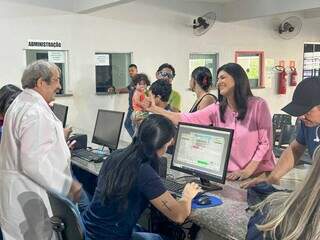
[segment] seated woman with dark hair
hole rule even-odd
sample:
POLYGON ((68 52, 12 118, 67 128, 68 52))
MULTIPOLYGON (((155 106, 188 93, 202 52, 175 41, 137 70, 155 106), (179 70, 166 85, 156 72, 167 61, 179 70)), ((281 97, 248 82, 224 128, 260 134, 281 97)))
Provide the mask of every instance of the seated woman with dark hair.
POLYGON ((1 142, 2 129, 4 118, 6 112, 9 107, 14 100, 22 91, 21 89, 11 84, 10 84, 3 86, 0 90, 0 140, 1 142))
POLYGON ((182 198, 178 201, 166 190, 158 174, 159 163, 159 159, 166 151, 167 147, 171 144, 175 131, 174 125, 166 118, 156 114, 152 114, 142 121, 137 134, 133 139, 132 143, 126 148, 115 151, 110 156, 104 163, 99 174, 97 187, 92 201, 83 216, 83 218, 89 240, 118 240, 141 239, 162 239, 159 235, 148 233, 133 233, 133 229, 142 213, 147 207, 149 202, 167 217, 176 222, 183 223, 189 215, 191 211, 191 202, 194 197, 200 190, 199 186, 195 183, 187 184, 184 189, 182 198))
POLYGON ((209 69, 205 67, 196 67, 198 68, 194 69, 191 75, 190 85, 190 89, 194 92, 196 93, 197 99, 192 107, 189 112, 191 113, 202 109, 216 102, 217 100, 216 96, 210 93, 209 92, 209 91, 212 86, 212 75, 209 69))

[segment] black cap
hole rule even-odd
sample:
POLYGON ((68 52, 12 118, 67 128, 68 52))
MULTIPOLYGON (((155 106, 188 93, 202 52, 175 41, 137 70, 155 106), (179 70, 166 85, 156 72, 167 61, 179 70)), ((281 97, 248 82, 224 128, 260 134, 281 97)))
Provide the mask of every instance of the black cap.
POLYGON ((305 114, 311 110, 314 106, 320 105, 320 78, 318 77, 314 77, 310 78, 307 78, 301 81, 297 86, 294 92, 292 100, 288 105, 281 109, 283 111, 291 115, 296 117, 301 116, 305 114))

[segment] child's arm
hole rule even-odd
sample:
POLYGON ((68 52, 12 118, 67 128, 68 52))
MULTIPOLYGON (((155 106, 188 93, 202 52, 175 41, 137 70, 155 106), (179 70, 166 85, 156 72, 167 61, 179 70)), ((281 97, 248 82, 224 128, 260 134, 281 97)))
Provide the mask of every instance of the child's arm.
POLYGON ((142 111, 142 106, 143 106, 142 104, 144 100, 144 92, 140 92, 136 91, 133 97, 133 101, 135 102, 136 106, 140 107, 142 111))

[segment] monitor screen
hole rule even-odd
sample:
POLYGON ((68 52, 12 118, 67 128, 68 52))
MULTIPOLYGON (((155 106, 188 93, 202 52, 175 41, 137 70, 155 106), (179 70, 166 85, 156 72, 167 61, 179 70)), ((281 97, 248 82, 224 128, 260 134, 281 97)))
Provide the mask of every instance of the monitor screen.
POLYGON ((92 142, 93 143, 100 145, 105 146, 112 150, 116 150, 118 145, 119 140, 123 121, 124 116, 124 112, 120 112, 107 110, 103 110, 99 109, 98 112, 96 121, 93 135, 92 142))
POLYGON ((233 135, 233 130, 207 126, 193 125, 195 124, 180 123, 178 127, 178 132, 177 132, 175 148, 170 168, 193 175, 194 175, 206 180, 210 180, 221 183, 225 182, 231 146, 233 135))
POLYGON ((67 116, 68 110, 68 106, 63 105, 59 104, 53 104, 53 111, 56 116, 62 123, 63 127, 67 126, 66 125, 67 116))

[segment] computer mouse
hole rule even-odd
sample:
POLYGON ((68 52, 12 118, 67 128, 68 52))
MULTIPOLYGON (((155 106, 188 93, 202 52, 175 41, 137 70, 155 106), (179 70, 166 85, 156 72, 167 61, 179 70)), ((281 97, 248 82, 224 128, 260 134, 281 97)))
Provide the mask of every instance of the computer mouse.
POLYGON ((201 196, 195 200, 198 205, 207 205, 211 204, 211 200, 210 197, 206 196, 207 195, 203 195, 201 196))
POLYGON ((104 159, 105 161, 104 156, 100 156, 100 157, 93 160, 94 163, 100 163, 104 161, 104 159))

